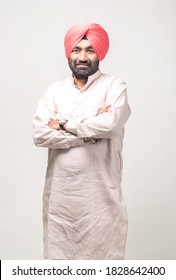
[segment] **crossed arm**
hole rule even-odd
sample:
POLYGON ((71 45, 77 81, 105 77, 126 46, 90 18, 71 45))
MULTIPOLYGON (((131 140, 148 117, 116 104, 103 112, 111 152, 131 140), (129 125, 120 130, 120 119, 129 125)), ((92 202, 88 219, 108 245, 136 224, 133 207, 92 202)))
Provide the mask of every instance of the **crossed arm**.
POLYGON ((54 103, 51 96, 51 92, 47 92, 41 100, 34 120, 34 141, 35 145, 41 147, 45 147, 53 149, 67 149, 74 146, 85 145, 85 142, 89 142, 90 139, 110 139, 113 135, 117 134, 119 130, 121 131, 131 112, 127 101, 126 86, 125 82, 121 81, 116 81, 111 87, 106 101, 109 105, 104 108, 99 109, 96 116, 89 117, 85 119, 81 122, 77 124, 75 120, 70 120, 65 124, 67 131, 61 130, 60 131, 59 120, 55 119, 54 112, 54 103))
MULTIPOLYGON (((58 131, 60 130, 59 121, 58 119, 52 119, 48 122, 48 126, 52 129, 58 130, 58 131)), ((108 105, 104 108, 102 108, 99 110, 97 115, 107 112, 108 112, 108 111, 111 107, 111 105, 108 105)), ((65 130, 67 130, 66 127, 66 123, 64 126, 65 130)))
MULTIPOLYGON (((36 146, 49 148, 54 149, 68 149, 68 148, 77 146, 82 145, 86 143, 95 143, 94 139, 91 137, 79 137, 76 135, 68 131, 61 130, 59 124, 59 120, 57 119, 50 118, 49 122, 44 121, 44 118, 42 121, 42 116, 40 116, 40 106, 39 104, 38 114, 35 116, 33 124, 34 128, 34 142, 36 146)), ((101 114, 108 111, 110 109, 111 105, 106 106, 108 107, 99 110, 98 114, 101 114)))

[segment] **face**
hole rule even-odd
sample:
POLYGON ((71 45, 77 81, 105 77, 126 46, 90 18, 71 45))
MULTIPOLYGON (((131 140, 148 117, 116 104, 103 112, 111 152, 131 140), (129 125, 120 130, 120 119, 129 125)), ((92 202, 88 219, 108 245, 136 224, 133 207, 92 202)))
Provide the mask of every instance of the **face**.
POLYGON ((74 48, 71 53, 69 58, 68 59, 68 63, 71 70, 76 78, 81 80, 82 79, 87 79, 88 77, 89 76, 93 74, 98 71, 99 65, 99 61, 97 56, 93 48, 90 44, 88 40, 81 40, 74 48))

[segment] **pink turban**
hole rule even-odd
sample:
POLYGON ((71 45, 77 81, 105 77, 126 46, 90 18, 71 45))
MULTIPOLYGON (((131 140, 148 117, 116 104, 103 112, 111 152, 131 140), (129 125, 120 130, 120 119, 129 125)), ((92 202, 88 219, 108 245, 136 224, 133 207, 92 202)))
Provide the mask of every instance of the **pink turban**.
POLYGON ((109 40, 107 32, 99 25, 95 23, 86 23, 84 24, 78 24, 71 27, 67 32, 64 39, 64 43, 66 56, 68 58, 70 55, 74 47, 81 41, 85 35, 89 42, 92 46, 100 61, 105 57, 108 51, 109 45, 109 40))

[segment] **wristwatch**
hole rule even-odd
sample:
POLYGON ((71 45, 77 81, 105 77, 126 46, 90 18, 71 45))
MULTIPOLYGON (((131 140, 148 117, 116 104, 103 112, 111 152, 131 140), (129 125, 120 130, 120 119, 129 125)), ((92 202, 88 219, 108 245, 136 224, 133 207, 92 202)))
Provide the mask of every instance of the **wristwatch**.
POLYGON ((64 126, 67 122, 69 120, 63 119, 59 121, 59 125, 61 130, 66 130, 64 127, 64 126))

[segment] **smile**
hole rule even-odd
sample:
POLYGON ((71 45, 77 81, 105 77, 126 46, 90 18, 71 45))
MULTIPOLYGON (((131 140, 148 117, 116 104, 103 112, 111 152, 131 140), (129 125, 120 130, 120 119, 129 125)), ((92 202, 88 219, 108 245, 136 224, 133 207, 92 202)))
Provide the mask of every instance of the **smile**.
POLYGON ((89 65, 85 64, 77 64, 76 67, 89 67, 89 65))

